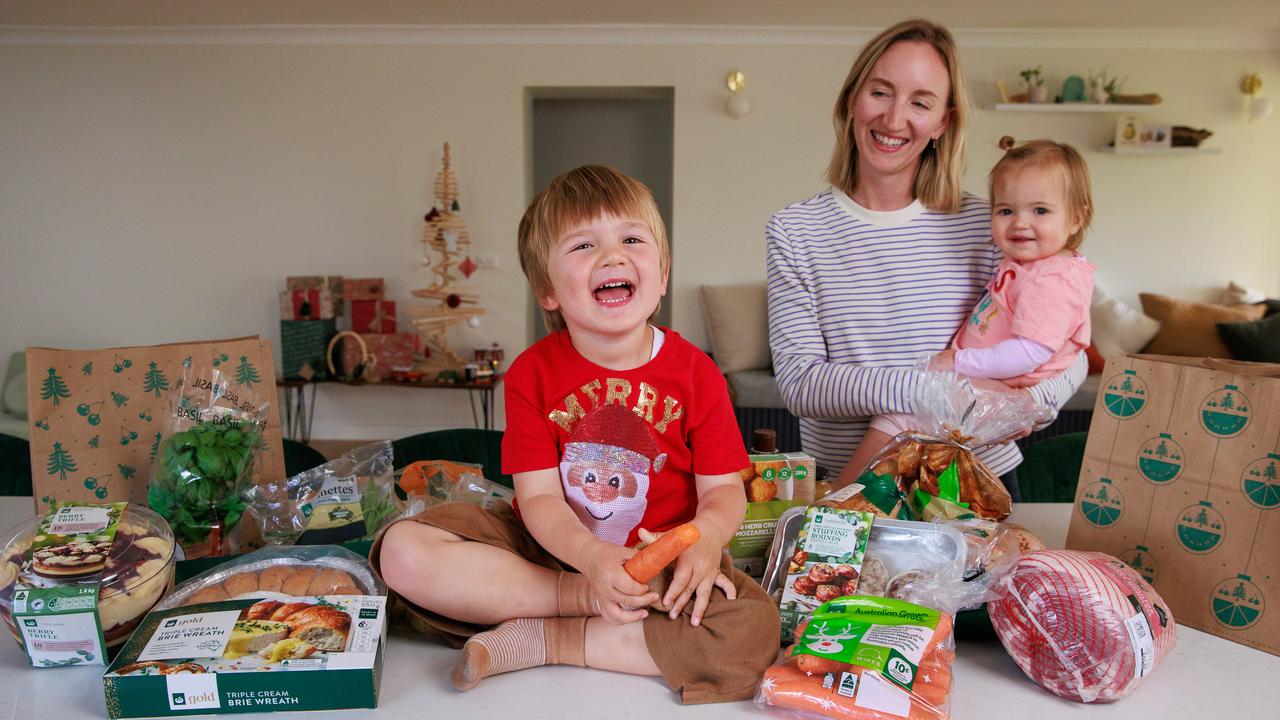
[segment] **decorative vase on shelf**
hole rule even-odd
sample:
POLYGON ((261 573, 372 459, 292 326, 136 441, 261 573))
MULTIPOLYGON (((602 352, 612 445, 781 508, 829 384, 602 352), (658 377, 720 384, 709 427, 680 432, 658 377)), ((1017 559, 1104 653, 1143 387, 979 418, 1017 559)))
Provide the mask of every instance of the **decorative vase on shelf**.
POLYGON ((1041 69, 1039 65, 1034 68, 1023 69, 1020 73, 1022 84, 1026 89, 1027 93, 1027 101, 1031 103, 1045 103, 1048 99, 1048 93, 1041 75, 1041 69))

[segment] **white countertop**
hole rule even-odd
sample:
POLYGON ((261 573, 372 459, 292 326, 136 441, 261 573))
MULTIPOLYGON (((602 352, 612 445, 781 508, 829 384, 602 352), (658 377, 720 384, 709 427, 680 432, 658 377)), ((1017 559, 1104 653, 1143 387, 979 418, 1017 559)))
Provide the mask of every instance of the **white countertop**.
MULTIPOLYGON (((1276 718, 1275 704, 1280 703, 1280 658, 1180 625, 1177 647, 1129 698, 1110 705, 1080 705, 1051 696, 1025 677, 997 642, 959 642, 951 716, 959 720, 1022 717, 1044 720, 1080 717, 1079 713, 1130 720, 1176 718, 1276 718)), ((510 717, 558 720, 577 718, 682 718, 767 717, 751 702, 682 706, 660 680, 562 666, 537 668, 489 678, 467 694, 452 690, 448 677, 458 652, 404 632, 393 631, 385 659, 378 710, 272 714, 271 718, 477 718, 510 717)), ((0 638, 0 717, 12 720, 106 718, 100 668, 32 669, 18 646, 0 638)), ((1065 540, 1071 505, 1067 504, 1018 504, 1012 519, 1038 532, 1051 547, 1061 547, 1065 540)), ((0 528, 13 527, 33 514, 31 498, 0 498, 0 528)))

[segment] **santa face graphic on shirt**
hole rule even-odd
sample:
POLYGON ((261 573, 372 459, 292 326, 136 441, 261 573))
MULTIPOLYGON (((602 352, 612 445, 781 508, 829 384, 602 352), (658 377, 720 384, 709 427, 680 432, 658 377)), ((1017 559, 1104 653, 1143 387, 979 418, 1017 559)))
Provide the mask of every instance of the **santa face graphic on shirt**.
MULTIPOLYGON (((606 462, 586 460, 574 462, 562 462, 560 468, 566 499, 584 525, 597 537, 616 544, 623 544, 631 532, 640 522, 647 508, 648 475, 633 472, 626 467, 612 466, 606 462)), ((619 449, 597 446, 589 449, 594 454, 607 455, 619 449)))
POLYGON ((574 428, 563 452, 560 469, 565 499, 583 524, 596 536, 611 543, 624 544, 633 530, 639 525, 646 511, 651 469, 655 473, 661 470, 667 454, 661 452, 650 428, 633 412, 620 405, 610 404, 595 408, 584 416, 574 428))

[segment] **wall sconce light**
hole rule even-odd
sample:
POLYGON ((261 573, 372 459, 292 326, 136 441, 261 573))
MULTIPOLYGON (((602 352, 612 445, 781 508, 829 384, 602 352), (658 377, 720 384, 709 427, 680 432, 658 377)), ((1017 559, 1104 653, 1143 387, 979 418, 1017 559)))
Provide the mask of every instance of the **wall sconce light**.
POLYGON ((1262 81, 1257 73, 1252 73, 1244 78, 1241 83, 1240 88, 1245 97, 1244 106, 1244 114, 1247 121, 1251 123, 1255 121, 1262 120, 1271 115, 1274 110, 1274 104, 1270 99, 1259 96, 1262 86, 1262 81))
POLYGON ((743 73, 735 69, 727 75, 725 82, 726 86, 732 94, 726 102, 725 107, 727 114, 736 119, 741 119, 749 113, 751 108, 751 101, 744 93, 746 79, 743 73))

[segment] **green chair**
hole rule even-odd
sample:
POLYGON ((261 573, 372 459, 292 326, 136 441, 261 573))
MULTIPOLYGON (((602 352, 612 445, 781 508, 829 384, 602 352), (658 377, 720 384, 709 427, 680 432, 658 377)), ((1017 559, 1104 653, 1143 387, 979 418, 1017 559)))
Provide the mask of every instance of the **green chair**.
POLYGON ((29 440, 4 434, 0 434, 0 496, 31 496, 33 492, 29 445, 29 440))
POLYGON ((502 474, 501 465, 501 451, 502 431, 465 428, 427 432, 393 441, 394 467, 401 468, 412 462, 420 460, 450 460, 482 465, 484 477, 510 488, 514 488, 511 476, 502 474))
POLYGON ((1074 502, 1088 432, 1075 432, 1052 437, 1036 443, 1025 449, 1023 462, 1017 469, 1017 476, 1022 502, 1074 502))
POLYGON ((317 450, 304 443, 286 438, 283 442, 283 455, 286 477, 292 477, 297 474, 316 467, 327 462, 327 458, 317 450))

